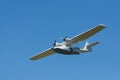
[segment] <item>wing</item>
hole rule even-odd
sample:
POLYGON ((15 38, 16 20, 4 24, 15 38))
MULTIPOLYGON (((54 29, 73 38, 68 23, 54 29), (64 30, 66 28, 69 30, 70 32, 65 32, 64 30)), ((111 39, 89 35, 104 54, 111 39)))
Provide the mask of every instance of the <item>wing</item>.
POLYGON ((55 53, 51 47, 50 49, 49 49, 38 54, 30 58, 32 60, 36 60, 47 56, 51 55, 55 53))
POLYGON ((70 46, 74 44, 84 40, 90 37, 91 36, 92 36, 98 32, 105 28, 105 26, 103 25, 99 25, 83 33, 76 36, 69 40, 71 41, 66 45, 69 46, 70 46))

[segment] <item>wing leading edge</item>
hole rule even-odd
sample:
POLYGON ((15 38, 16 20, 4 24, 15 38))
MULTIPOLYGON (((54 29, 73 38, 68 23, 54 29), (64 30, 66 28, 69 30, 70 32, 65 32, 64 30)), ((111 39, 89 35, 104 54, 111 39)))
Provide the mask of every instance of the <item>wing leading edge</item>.
POLYGON ((68 46, 70 46, 74 44, 84 40, 90 37, 91 36, 92 36, 98 32, 105 28, 105 26, 100 24, 100 25, 97 26, 85 32, 74 37, 73 37, 67 45, 68 46))
MULTIPOLYGON (((105 28, 105 26, 103 25, 99 25, 83 33, 76 36, 69 40, 69 43, 66 44, 66 46, 70 46, 74 44, 84 40, 90 37, 91 36, 92 36, 98 32, 105 28)), ((47 56, 51 55, 55 53, 52 48, 49 49, 44 51, 36 55, 31 57, 30 59, 32 60, 36 60, 47 56)))
POLYGON ((36 60, 47 56, 51 55, 55 53, 52 48, 51 48, 47 50, 37 54, 37 55, 34 56, 29 59, 33 60, 36 60))

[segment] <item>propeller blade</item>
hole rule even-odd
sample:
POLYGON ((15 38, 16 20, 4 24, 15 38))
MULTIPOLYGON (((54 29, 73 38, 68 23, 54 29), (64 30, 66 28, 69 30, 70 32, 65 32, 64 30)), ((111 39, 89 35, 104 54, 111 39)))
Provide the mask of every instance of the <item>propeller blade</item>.
POLYGON ((65 36, 63 39, 63 41, 66 41, 66 38, 68 38, 68 36, 65 36))
POLYGON ((56 45, 57 40, 55 40, 53 44, 53 46, 57 46, 56 45))

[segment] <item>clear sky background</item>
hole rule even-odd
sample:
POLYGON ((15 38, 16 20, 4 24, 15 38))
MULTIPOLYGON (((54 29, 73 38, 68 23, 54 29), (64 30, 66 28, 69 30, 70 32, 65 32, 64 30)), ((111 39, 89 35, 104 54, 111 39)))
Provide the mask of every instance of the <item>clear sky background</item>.
POLYGON ((120 24, 120 0, 0 0, 0 80, 120 80, 120 24), (76 46, 82 47, 86 41, 92 42, 96 41, 100 41, 100 44, 94 47, 92 52, 75 56, 77 55, 68 56, 57 54, 44 58, 40 60, 34 61, 29 60, 30 57, 52 46, 53 42, 57 39, 59 43, 61 42, 60 38, 67 36, 72 37, 93 27, 99 24, 107 25, 105 29, 99 33, 86 40, 76 46))

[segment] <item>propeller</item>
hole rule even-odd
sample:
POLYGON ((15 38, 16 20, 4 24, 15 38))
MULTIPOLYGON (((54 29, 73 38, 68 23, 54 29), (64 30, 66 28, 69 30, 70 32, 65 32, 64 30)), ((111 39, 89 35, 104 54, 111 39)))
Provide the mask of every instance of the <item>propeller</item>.
POLYGON ((63 39, 63 41, 67 41, 66 40, 68 37, 69 36, 65 36, 63 39))
POLYGON ((57 40, 55 40, 53 44, 53 46, 57 46, 56 45, 57 40))

